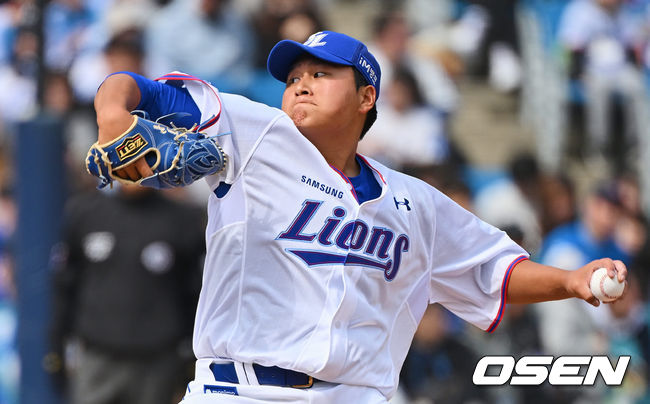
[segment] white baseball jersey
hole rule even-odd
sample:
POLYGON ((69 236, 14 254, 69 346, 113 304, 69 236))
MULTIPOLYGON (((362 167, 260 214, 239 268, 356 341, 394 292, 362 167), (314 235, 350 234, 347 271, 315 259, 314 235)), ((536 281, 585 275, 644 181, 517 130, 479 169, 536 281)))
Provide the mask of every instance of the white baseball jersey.
POLYGON ((201 81, 175 73, 167 79, 185 79, 185 84, 201 112, 204 131, 217 139, 229 157, 225 172, 206 178, 214 192, 208 201, 207 253, 194 333, 193 349, 198 359, 224 358, 295 370, 325 381, 376 388, 388 399, 396 390, 400 370, 418 324, 428 304, 438 302, 462 318, 485 330, 493 331, 502 316, 505 303, 505 290, 512 267, 528 255, 502 232, 476 218, 426 183, 392 170, 364 157, 382 188, 379 198, 359 204, 349 179, 324 159, 319 150, 300 133, 286 113, 233 94, 219 94, 216 89, 201 81))

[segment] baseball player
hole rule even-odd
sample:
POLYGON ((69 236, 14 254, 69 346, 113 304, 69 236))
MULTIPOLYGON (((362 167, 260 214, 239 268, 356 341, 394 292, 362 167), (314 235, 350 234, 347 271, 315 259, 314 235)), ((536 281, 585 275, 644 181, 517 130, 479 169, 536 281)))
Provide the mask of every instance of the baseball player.
MULTIPOLYGON (((437 302, 469 322, 491 333, 503 316, 506 302, 527 303, 576 297, 598 305, 589 288, 590 274, 599 267, 608 267, 610 275, 624 280, 627 272, 623 263, 602 258, 572 272, 528 261, 528 254, 499 230, 477 219, 432 187, 356 153, 357 144, 376 116, 375 103, 379 95, 380 67, 362 42, 341 33, 325 31, 314 34, 304 43, 282 40, 272 49, 267 62, 270 75, 286 83, 281 111, 236 95, 222 93, 203 80, 176 71, 153 81, 126 72, 109 76, 98 91, 95 101, 99 131, 98 149, 109 149, 119 143, 118 152, 130 157, 146 144, 142 139, 144 123, 130 114, 131 110, 146 110, 149 118, 176 127, 194 127, 220 146, 211 156, 223 167, 204 175, 211 192, 208 204, 207 249, 203 281, 194 327, 193 346, 197 359, 195 379, 189 384, 183 403, 386 403, 396 391, 400 370, 417 326, 428 304, 437 302)), ((133 164, 109 166, 110 174, 97 174, 96 166, 113 160, 110 153, 90 155, 89 171, 102 178, 102 186, 114 179, 166 187, 186 182, 158 182, 167 172, 147 158, 138 158, 133 164)), ((195 161, 180 153, 173 162, 194 167, 195 161)), ((188 148, 205 140, 185 137, 188 148)), ((396 132, 395 142, 404 141, 396 132)), ((162 128, 159 122, 148 128, 162 128)))

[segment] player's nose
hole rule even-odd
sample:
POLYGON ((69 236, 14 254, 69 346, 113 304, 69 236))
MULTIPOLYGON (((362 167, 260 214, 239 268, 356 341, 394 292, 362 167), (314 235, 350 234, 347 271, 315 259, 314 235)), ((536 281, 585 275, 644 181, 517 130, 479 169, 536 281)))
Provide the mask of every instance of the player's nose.
POLYGON ((294 86, 295 94, 296 96, 305 95, 311 95, 312 93, 311 84, 310 86, 309 77, 305 76, 301 78, 299 82, 294 86))

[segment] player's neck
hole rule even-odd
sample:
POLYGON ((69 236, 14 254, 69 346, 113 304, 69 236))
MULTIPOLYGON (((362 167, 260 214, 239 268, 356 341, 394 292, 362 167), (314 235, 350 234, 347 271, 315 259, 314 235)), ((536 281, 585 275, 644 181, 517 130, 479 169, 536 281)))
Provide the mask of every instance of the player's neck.
POLYGON ((354 150, 352 154, 351 154, 345 158, 341 158, 340 161, 331 161, 326 158, 329 163, 341 171, 348 177, 354 177, 360 175, 360 168, 359 164, 356 159, 356 150, 354 150))
POLYGON ((316 136, 312 138, 310 136, 306 136, 316 147, 324 157, 329 164, 342 172, 349 177, 359 176, 360 168, 356 160, 356 154, 357 142, 346 141, 346 139, 337 139, 337 141, 332 141, 332 139, 325 136, 316 136))

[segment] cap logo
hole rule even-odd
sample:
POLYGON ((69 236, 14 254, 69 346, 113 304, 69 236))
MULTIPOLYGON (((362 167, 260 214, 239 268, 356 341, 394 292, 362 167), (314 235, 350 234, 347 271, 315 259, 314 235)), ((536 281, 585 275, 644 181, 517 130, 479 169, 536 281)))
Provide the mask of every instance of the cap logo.
POLYGON ((322 39, 323 39, 329 34, 325 33, 320 32, 313 34, 304 43, 305 46, 313 47, 322 46, 326 45, 327 42, 323 42, 322 39))

